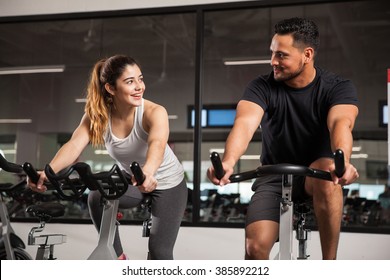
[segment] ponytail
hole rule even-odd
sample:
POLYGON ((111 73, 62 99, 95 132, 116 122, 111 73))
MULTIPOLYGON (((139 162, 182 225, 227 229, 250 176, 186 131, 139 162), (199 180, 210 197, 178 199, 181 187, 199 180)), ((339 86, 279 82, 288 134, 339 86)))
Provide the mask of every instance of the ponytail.
POLYGON ((106 130, 108 124, 109 116, 109 112, 111 108, 112 100, 110 95, 105 89, 104 85, 100 81, 100 73, 106 59, 104 59, 97 62, 94 67, 91 74, 89 84, 87 90, 87 99, 85 107, 85 112, 91 121, 89 130, 91 143, 94 147, 98 147, 104 145, 104 140, 103 136, 106 130))

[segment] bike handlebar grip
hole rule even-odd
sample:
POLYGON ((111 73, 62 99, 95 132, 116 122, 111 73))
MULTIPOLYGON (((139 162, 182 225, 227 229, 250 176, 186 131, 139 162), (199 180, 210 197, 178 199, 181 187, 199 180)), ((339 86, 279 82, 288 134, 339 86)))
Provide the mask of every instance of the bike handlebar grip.
POLYGON ((335 173, 338 178, 342 177, 345 171, 345 167, 344 154, 342 150, 340 149, 339 149, 335 151, 334 155, 335 169, 335 173))
POLYGON ((0 154, 0 168, 8 172, 15 173, 19 173, 23 172, 23 170, 21 166, 17 164, 9 162, 0 154))
POLYGON ((134 176, 137 183, 137 185, 141 185, 144 181, 145 180, 145 176, 140 166, 137 162, 133 162, 130 166, 130 168, 134 176))
POLYGON ((25 172, 29 177, 34 184, 38 184, 37 183, 40 177, 38 173, 35 169, 30 163, 26 162, 27 163, 24 163, 22 167, 25 172))
POLYGON ((223 177, 225 173, 223 169, 222 162, 218 153, 216 152, 212 152, 210 156, 210 159, 214 168, 215 172, 215 175, 218 180, 219 180, 223 177))

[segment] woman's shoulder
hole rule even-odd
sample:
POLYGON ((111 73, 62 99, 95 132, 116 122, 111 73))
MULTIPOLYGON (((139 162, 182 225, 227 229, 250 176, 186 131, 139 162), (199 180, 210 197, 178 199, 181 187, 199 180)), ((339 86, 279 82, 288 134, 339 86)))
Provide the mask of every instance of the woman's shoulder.
POLYGON ((144 99, 144 113, 150 113, 159 112, 163 113, 167 111, 166 110, 165 107, 161 105, 156 103, 149 100, 144 99))
MULTIPOLYGON (((163 123, 168 122, 168 114, 166 109, 161 105, 148 100, 144 100, 144 108, 143 117, 145 128, 150 127, 152 123, 163 123)), ((148 129, 145 130, 148 131, 148 129)))

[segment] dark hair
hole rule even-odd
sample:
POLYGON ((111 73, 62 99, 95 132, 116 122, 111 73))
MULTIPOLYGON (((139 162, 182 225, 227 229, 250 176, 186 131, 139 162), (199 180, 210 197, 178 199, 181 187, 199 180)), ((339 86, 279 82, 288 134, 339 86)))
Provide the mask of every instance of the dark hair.
POLYGON ((320 42, 319 37, 319 33, 317 25, 312 21, 307 19, 295 17, 293 18, 285 19, 279 22, 275 26, 275 34, 284 35, 290 34, 293 36, 294 42, 299 48, 301 45, 306 46, 312 47, 316 53, 318 50, 320 42))
POLYGON ((115 87, 116 81, 122 74, 125 69, 128 65, 136 65, 140 67, 138 63, 131 57, 123 55, 114 55, 104 60, 104 62, 101 66, 100 71, 100 75, 99 79, 101 84, 103 86, 107 83, 115 87))

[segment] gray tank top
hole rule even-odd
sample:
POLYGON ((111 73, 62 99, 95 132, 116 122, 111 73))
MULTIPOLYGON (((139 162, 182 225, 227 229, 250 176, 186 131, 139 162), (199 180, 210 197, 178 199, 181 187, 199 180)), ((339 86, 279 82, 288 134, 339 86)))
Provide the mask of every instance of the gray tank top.
MULTIPOLYGON (((109 121, 109 125, 104 137, 105 145, 109 155, 115 160, 121 169, 131 174, 130 165, 134 160, 139 163, 141 167, 145 164, 148 145, 147 143, 148 135, 142 127, 142 123, 144 108, 144 98, 142 101, 142 105, 136 108, 134 123, 133 129, 126 138, 118 138, 112 133, 111 124, 111 118, 109 121)), ((166 145, 163 161, 157 171, 154 175, 158 182, 157 189, 168 189, 176 186, 181 183, 184 177, 184 171, 182 166, 173 152, 170 147, 166 145)))

